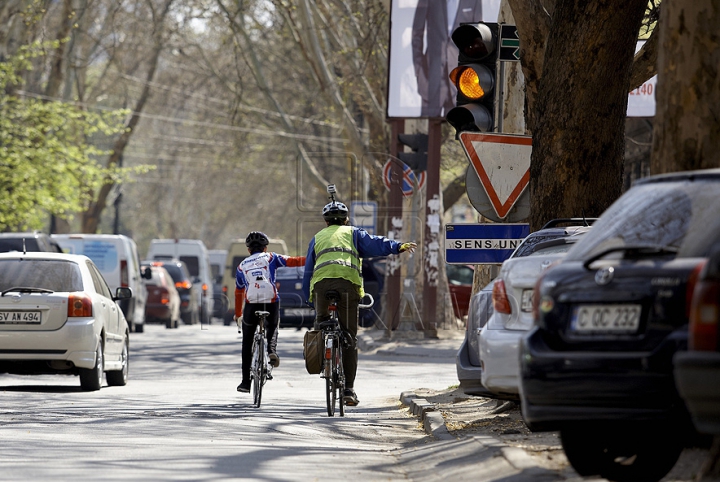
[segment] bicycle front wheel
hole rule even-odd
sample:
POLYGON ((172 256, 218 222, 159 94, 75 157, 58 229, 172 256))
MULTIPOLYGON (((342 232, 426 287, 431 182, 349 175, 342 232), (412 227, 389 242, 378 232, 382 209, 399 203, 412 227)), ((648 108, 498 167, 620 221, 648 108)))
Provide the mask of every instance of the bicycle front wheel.
POLYGON ((330 371, 330 376, 325 377, 326 383, 326 394, 327 412, 330 417, 334 416, 335 411, 336 397, 335 373, 332 364, 332 359, 325 362, 331 364, 330 371))
POLYGON ((262 397, 262 391, 264 383, 263 356, 265 348, 265 342, 263 338, 258 338, 253 345, 252 365, 251 376, 251 388, 254 406, 260 408, 262 397))

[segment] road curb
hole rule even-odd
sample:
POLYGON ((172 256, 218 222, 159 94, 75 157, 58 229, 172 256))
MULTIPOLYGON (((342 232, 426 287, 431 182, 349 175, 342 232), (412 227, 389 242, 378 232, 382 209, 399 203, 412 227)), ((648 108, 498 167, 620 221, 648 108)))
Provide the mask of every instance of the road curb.
POLYGON ((418 417, 423 424, 424 429, 427 434, 432 436, 439 440, 453 440, 457 439, 448 430, 445 424, 442 414, 436 411, 435 405, 424 399, 419 397, 412 391, 401 392, 400 401, 403 405, 408 407, 409 411, 418 417))

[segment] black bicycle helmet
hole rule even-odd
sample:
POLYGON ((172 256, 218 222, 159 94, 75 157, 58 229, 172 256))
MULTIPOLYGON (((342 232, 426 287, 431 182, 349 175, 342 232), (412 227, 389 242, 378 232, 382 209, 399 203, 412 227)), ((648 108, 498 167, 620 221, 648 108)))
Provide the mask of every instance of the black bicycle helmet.
POLYGON ((343 220, 347 218, 349 213, 348 209, 346 205, 340 202, 331 202, 324 206, 322 213, 323 217, 326 221, 337 220, 343 220))
POLYGON ((249 233, 246 239, 246 247, 251 248, 261 248, 269 244, 269 240, 267 236, 263 233, 258 231, 254 231, 249 233))

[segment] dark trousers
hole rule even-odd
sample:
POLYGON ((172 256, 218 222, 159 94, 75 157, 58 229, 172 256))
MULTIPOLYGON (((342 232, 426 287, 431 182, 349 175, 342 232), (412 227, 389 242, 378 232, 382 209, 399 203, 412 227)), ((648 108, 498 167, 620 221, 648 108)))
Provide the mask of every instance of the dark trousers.
POLYGON ((259 317, 254 313, 257 311, 266 311, 270 313, 267 319, 266 330, 268 353, 276 353, 278 324, 279 318, 278 303, 245 303, 243 307, 242 332, 242 380, 249 380, 250 376, 250 369, 252 354, 252 347, 255 331, 259 323, 259 317))
POLYGON ((358 287, 347 280, 338 278, 322 279, 314 284, 313 301, 318 322, 330 320, 329 303, 325 296, 326 291, 335 290, 341 294, 338 304, 338 313, 339 323, 350 346, 343 348, 343 364, 346 381, 346 388, 353 388, 357 370, 358 353, 357 352, 358 310, 360 299, 358 287))

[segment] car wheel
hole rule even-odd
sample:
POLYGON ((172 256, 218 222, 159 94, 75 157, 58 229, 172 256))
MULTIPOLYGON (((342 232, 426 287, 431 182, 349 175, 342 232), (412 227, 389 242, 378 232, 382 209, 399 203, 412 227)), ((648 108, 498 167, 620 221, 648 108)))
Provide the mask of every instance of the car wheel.
POLYGON ((144 324, 135 324, 135 332, 138 333, 143 333, 144 331, 144 324))
POLYGON ((129 372, 129 343, 126 336, 121 354, 122 369, 115 371, 107 371, 106 376, 108 386, 124 386, 127 384, 129 372))
POLYGON ((165 325, 167 329, 172 329, 174 323, 172 317, 169 318, 165 320, 165 325))
POLYGON ((81 368, 79 370, 81 389, 88 391, 95 391, 101 389, 104 370, 104 361, 102 340, 100 341, 96 350, 96 358, 94 367, 89 369, 81 368))
POLYGON ((184 324, 192 324, 192 314, 191 312, 181 313, 181 318, 184 324))
POLYGON ((599 475, 610 480, 618 482, 656 482, 663 478, 674 466, 683 449, 683 438, 679 436, 673 422, 656 422, 652 424, 610 424, 596 425, 594 429, 584 430, 579 427, 569 430, 561 430, 561 439, 563 448, 570 463, 580 475, 599 475))

